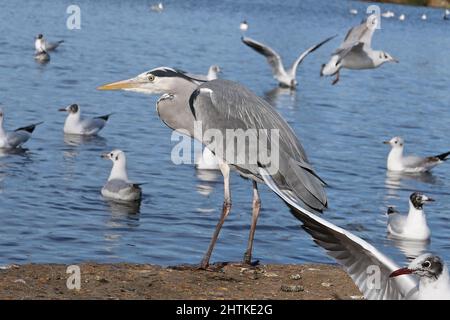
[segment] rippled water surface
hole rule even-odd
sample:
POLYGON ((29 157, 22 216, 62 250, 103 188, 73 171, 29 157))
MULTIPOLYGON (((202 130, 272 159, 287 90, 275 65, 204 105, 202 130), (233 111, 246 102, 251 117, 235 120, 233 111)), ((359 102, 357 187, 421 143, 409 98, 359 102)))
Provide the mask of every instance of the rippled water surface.
MULTIPOLYGON (((160 14, 149 11, 150 1, 77 1, 81 8, 82 30, 66 30, 66 8, 72 1, 2 1, 0 15, 0 99, 6 115, 6 128, 11 129, 38 121, 45 121, 26 145, 28 151, 18 154, 0 154, 0 263, 53 262, 66 263, 80 261, 116 262, 121 261, 169 264, 199 261, 208 244, 219 215, 223 192, 221 178, 215 173, 196 172, 191 165, 176 166, 171 161, 171 131, 156 117, 155 104, 157 98, 130 93, 96 91, 97 85, 130 77, 157 66, 172 66, 197 73, 205 73, 210 64, 222 65, 224 78, 238 81, 270 100, 296 131, 317 171, 328 183, 329 208, 324 217, 366 239, 401 263, 406 259, 402 249, 409 255, 411 249, 386 238, 384 213, 388 204, 406 212, 408 195, 413 191, 420 190, 438 200, 426 208, 433 235, 428 249, 449 260, 450 208, 450 163, 438 167, 430 177, 387 177, 385 167, 387 148, 380 142, 395 135, 405 136, 408 151, 425 155, 449 151, 450 113, 450 23, 441 19, 442 10, 386 5, 382 8, 406 14, 406 20, 382 19, 382 29, 375 32, 372 46, 386 50, 400 60, 399 64, 386 65, 376 70, 355 72, 343 71, 339 85, 331 86, 331 79, 319 78, 320 67, 339 44, 349 27, 360 22, 362 15, 352 16, 347 12, 352 6, 363 12, 368 3, 340 1, 205 1, 167 1, 165 11, 160 14), (249 20, 248 35, 271 45, 279 51, 289 65, 302 50, 337 32, 338 37, 307 58, 298 73, 299 86, 295 94, 278 90, 265 60, 240 42, 239 21, 249 20), (99 191, 108 176, 111 164, 101 159, 100 153, 119 147, 127 152, 130 178, 143 183, 144 198, 138 210, 104 202, 99 191), (97 115, 115 112, 99 137, 88 139, 64 137, 62 130, 65 116, 55 110, 71 103, 79 103, 84 114, 97 115), (33 58, 33 37, 41 32, 50 39, 66 41, 46 66, 36 64, 33 58), (428 14, 428 21, 418 19, 424 11, 428 14)), ((332 261, 314 244, 282 202, 265 187, 261 187, 263 209, 256 234, 254 256, 264 262, 292 263, 332 261)), ((251 216, 251 182, 232 175, 233 206, 214 253, 213 260, 239 260, 245 250, 251 216)))

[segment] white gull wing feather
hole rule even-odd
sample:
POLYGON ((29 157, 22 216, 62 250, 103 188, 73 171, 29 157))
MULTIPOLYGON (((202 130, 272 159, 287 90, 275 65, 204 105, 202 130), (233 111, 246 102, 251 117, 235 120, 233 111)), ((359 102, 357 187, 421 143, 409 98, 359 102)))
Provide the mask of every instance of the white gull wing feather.
POLYGON ((288 72, 290 73, 292 77, 295 77, 297 70, 298 67, 303 61, 306 57, 308 55, 322 46, 322 45, 336 37, 336 35, 331 37, 330 37, 317 44, 313 46, 312 46, 303 52, 294 62, 288 72))
POLYGON ((260 168, 260 173, 267 185, 282 199, 289 205, 294 212, 295 216, 303 222, 305 230, 313 237, 315 242, 326 250, 328 254, 334 258, 346 271, 364 295, 366 299, 417 299, 418 287, 418 282, 411 276, 407 275, 394 278, 389 278, 390 274, 400 267, 366 241, 347 231, 306 210, 300 206, 298 202, 281 191, 276 185, 265 169, 260 168), (379 288, 370 288, 374 270, 369 269, 374 266, 380 269, 379 288))
POLYGON ((336 53, 341 50, 353 47, 354 46, 359 43, 363 43, 365 48, 370 48, 373 35, 376 28, 377 23, 377 19, 375 15, 371 15, 362 21, 360 25, 354 27, 349 30, 341 45, 338 49, 336 53))
POLYGON ((265 56, 268 62, 272 69, 273 74, 277 77, 283 76, 286 72, 283 65, 282 60, 279 54, 271 48, 266 45, 247 37, 242 37, 242 42, 253 49, 257 52, 265 56))
POLYGON ((402 234, 404 230, 404 227, 406 223, 406 216, 399 213, 393 213, 388 216, 388 230, 390 233, 397 234, 402 234))

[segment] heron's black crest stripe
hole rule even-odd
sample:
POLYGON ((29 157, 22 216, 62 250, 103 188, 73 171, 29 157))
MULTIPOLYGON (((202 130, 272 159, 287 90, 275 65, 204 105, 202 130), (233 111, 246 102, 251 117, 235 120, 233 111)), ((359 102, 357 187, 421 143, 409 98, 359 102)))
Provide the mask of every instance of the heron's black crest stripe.
POLYGON ((191 95, 189 99, 189 105, 192 113, 194 117, 195 120, 196 118, 196 114, 194 105, 195 101, 200 93, 200 89, 196 89, 191 95))
POLYGON ((195 79, 197 78, 189 77, 184 71, 177 69, 158 69, 150 72, 148 72, 152 74, 156 77, 180 77, 192 82, 195 81, 202 82, 206 82, 205 80, 195 79))

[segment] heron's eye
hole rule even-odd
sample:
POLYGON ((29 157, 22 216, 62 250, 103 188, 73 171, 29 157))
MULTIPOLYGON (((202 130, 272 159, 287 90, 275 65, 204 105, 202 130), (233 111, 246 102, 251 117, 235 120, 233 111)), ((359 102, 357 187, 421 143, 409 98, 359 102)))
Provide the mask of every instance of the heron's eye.
POLYGON ((429 268, 431 265, 430 261, 425 261, 422 265, 423 268, 429 268))
POLYGON ((155 76, 153 74, 149 74, 147 77, 150 82, 153 82, 155 80, 155 76))

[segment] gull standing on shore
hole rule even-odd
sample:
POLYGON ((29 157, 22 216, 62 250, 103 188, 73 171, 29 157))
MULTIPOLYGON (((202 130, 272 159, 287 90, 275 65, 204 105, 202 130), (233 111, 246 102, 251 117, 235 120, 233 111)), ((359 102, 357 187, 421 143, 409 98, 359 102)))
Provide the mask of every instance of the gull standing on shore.
POLYGON ((58 111, 64 112, 68 113, 64 126, 64 133, 69 134, 84 135, 88 136, 91 135, 95 135, 101 130, 102 130, 109 118, 112 113, 105 115, 92 118, 85 118, 81 116, 81 112, 80 107, 76 104, 72 104, 67 107, 59 109, 58 111))
POLYGON ((270 66, 272 70, 273 76, 278 81, 280 86, 282 87, 294 89, 297 85, 296 75, 298 67, 306 57, 306 56, 322 46, 324 44, 334 38, 335 36, 328 38, 317 44, 309 48, 305 51, 297 58, 289 69, 285 70, 282 60, 279 54, 271 48, 266 45, 247 37, 242 37, 242 42, 259 53, 266 57, 267 61, 270 66))
POLYGON ((303 208, 299 202, 285 191, 280 190, 271 177, 264 168, 260 168, 260 172, 266 184, 273 191, 291 208, 291 212, 303 223, 303 227, 313 238, 316 243, 326 250, 327 254, 334 258, 344 269, 367 300, 385 300, 450 299, 450 287, 448 270, 443 260, 437 256, 429 254, 421 255, 411 262, 407 268, 401 268, 394 262, 369 243, 350 232, 333 224, 303 208), (410 275, 411 274, 418 275, 419 281, 410 275))
POLYGON ((410 195, 409 202, 409 210, 408 215, 402 215, 390 206, 387 211, 388 217, 387 231, 394 237, 409 240, 413 240, 424 241, 430 239, 431 233, 430 229, 428 226, 426 216, 423 209, 423 205, 434 200, 419 192, 415 192, 410 195))
POLYGON ((36 126, 43 123, 41 122, 30 125, 16 129, 12 132, 6 132, 3 126, 4 118, 4 114, 3 109, 0 108, 0 149, 12 149, 21 147, 22 145, 30 139, 33 132, 36 126))
POLYGON ((104 197, 114 200, 125 201, 136 201, 140 200, 142 195, 142 191, 140 187, 140 184, 136 184, 129 181, 127 173, 126 161, 126 157, 124 152, 116 149, 108 153, 102 154, 102 158, 111 160, 113 164, 110 175, 107 182, 102 189, 101 192, 104 197))
POLYGON ((420 173, 430 171, 431 169, 447 160, 447 158, 450 154, 450 152, 446 152, 438 155, 426 157, 420 157, 412 155, 408 156, 403 156, 404 146, 404 139, 397 136, 388 141, 382 142, 391 146, 391 150, 388 156, 387 161, 387 169, 391 171, 409 173, 420 173))
POLYGON ((353 69, 357 70, 366 69, 373 69, 378 67, 387 62, 399 62, 389 54, 383 51, 377 50, 373 50, 371 47, 372 36, 379 22, 377 16, 373 14, 364 19, 361 24, 350 29, 341 45, 333 54, 329 62, 322 65, 320 76, 336 76, 332 83, 334 86, 339 80, 339 73, 341 68, 353 69))

